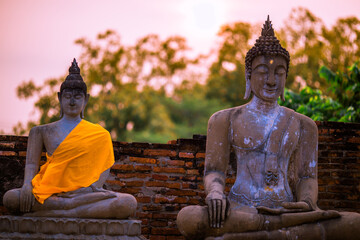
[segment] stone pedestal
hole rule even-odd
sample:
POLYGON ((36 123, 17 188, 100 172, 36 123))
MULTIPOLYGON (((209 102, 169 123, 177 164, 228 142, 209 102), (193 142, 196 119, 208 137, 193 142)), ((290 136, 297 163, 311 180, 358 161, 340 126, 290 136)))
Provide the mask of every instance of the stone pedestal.
POLYGON ((0 239, 101 239, 105 240, 109 239, 128 240, 144 240, 145 238, 141 236, 141 221, 137 220, 125 220, 103 219, 92 219, 70 218, 57 218, 35 217, 7 216, 0 216, 0 239))

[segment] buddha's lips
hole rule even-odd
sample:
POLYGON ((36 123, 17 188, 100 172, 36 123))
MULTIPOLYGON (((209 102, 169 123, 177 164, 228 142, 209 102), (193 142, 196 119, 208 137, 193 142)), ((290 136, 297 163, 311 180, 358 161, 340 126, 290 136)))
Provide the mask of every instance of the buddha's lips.
POLYGON ((275 92, 277 89, 278 88, 272 89, 270 89, 264 88, 265 91, 271 92, 275 92))

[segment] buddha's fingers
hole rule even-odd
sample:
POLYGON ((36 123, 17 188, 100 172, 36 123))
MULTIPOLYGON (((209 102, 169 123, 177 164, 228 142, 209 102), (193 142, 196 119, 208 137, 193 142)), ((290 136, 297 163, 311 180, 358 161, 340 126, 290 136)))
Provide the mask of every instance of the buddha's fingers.
POLYGON ((258 206, 260 207, 257 207, 258 212, 261 214, 267 214, 278 215, 282 213, 283 213, 284 208, 283 210, 283 208, 271 208, 262 206, 258 206))
POLYGON ((208 207, 209 223, 211 229, 213 226, 213 202, 212 204, 213 200, 209 200, 211 201, 208 201, 208 207))
POLYGON ((221 204, 222 206, 221 202, 222 204, 221 200, 217 199, 216 202, 216 228, 220 228, 221 218, 221 213, 222 207, 221 204))
POLYGON ((221 210, 221 227, 225 226, 224 225, 225 220, 226 216, 226 211, 227 203, 226 199, 222 199, 221 202, 222 203, 221 210))
POLYGON ((310 211, 311 209, 308 203, 304 202, 285 202, 280 205, 286 209, 297 209, 301 211, 310 211))

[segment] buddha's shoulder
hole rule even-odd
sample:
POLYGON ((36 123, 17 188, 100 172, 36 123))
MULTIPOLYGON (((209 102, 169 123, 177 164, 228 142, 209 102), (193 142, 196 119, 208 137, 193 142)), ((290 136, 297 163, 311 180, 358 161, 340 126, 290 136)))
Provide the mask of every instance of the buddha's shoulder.
POLYGON ((290 111, 294 112, 293 116, 294 118, 299 124, 302 129, 310 131, 316 131, 317 133, 317 127, 316 123, 312 119, 307 116, 294 111, 294 110, 284 107, 281 108, 285 111, 290 111))
POLYGON ((211 117, 210 116, 209 122, 226 121, 229 121, 232 117, 232 116, 241 114, 241 113, 243 110, 245 105, 240 106, 234 107, 232 108, 224 109, 214 113, 211 117))
POLYGON ((83 119, 81 123, 83 124, 83 126, 91 131, 95 131, 100 132, 105 134, 109 134, 109 132, 103 127, 99 124, 90 122, 86 120, 83 119))
POLYGON ((46 132, 50 132, 55 130, 58 126, 59 125, 59 121, 55 121, 57 122, 54 122, 46 124, 35 126, 31 128, 29 135, 34 134, 42 134, 46 132))

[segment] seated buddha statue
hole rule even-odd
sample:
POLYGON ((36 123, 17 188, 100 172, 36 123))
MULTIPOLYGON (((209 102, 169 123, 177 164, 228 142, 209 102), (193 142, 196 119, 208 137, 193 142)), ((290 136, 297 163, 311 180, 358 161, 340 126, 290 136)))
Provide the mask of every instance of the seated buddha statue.
POLYGON ((206 206, 189 206, 182 209, 177 216, 177 224, 180 232, 188 239, 351 239, 360 235, 360 214, 347 212, 323 211, 317 207, 318 184, 317 179, 317 159, 318 133, 316 124, 309 118, 279 105, 277 101, 279 97, 284 101, 284 87, 288 72, 290 59, 288 51, 281 46, 274 33, 269 17, 264 25, 260 36, 253 47, 248 52, 245 59, 246 77, 245 99, 252 95, 250 102, 244 105, 217 112, 211 116, 208 125, 204 177, 204 185, 207 196, 205 200, 206 206), (235 181, 227 197, 224 192, 227 169, 231 151, 234 153, 237 165, 235 181))
POLYGON ((80 70, 75 59, 69 69, 69 74, 61 85, 58 97, 61 107, 60 120, 52 123, 34 127, 29 134, 27 149, 24 182, 21 188, 11 190, 5 193, 3 200, 4 206, 14 213, 22 213, 26 216, 60 217, 95 218, 105 218, 126 219, 136 211, 137 201, 131 194, 117 193, 103 189, 104 184, 109 174, 110 168, 114 163, 114 157, 112 141, 109 132, 97 124, 91 123, 83 119, 83 113, 89 98, 87 87, 80 74, 80 70), (47 162, 39 168, 42 151, 45 146, 47 162))

